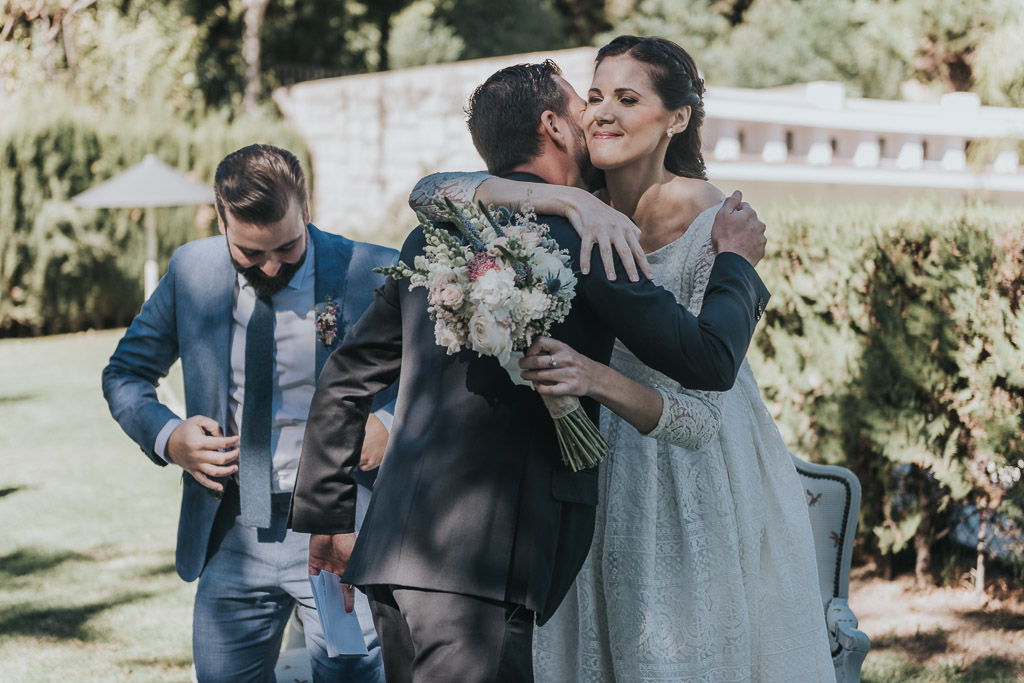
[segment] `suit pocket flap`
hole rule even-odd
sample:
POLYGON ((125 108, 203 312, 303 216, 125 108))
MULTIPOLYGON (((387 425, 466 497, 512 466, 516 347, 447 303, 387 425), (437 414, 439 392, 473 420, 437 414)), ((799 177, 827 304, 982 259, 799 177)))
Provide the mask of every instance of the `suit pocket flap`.
POLYGON ((590 505, 596 505, 598 500, 597 479, 597 469, 593 468, 576 473, 566 470, 557 470, 552 473, 552 495, 555 499, 567 502, 580 503, 590 505))

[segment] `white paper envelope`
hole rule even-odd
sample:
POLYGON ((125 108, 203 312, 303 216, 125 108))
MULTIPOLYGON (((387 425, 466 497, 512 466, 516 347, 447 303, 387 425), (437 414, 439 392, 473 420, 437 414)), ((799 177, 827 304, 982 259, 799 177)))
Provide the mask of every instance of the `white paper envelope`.
POLYGON ((355 612, 346 613, 340 580, 338 575, 323 570, 317 575, 309 576, 316 607, 325 639, 329 657, 346 656, 367 656, 368 652, 363 637, 361 628, 355 612))

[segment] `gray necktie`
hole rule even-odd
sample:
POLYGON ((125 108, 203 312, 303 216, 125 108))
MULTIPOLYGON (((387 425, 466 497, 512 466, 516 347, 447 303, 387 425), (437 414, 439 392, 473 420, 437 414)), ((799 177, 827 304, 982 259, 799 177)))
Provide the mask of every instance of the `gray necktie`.
POLYGON ((246 329, 243 411, 240 444, 240 493, 242 522, 246 527, 269 528, 271 523, 271 430, 273 383, 274 309, 269 297, 257 297, 254 309, 246 329))

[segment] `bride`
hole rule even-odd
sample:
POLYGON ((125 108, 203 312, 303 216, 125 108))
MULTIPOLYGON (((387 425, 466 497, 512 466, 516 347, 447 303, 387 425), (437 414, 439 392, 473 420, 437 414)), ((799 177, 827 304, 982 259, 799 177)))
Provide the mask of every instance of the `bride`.
MULTIPOLYGON (((573 588, 550 621, 536 631, 534 667, 537 681, 663 682, 670 681, 834 681, 819 593, 814 548, 803 489, 784 443, 762 400, 749 365, 745 361, 733 389, 723 393, 690 391, 646 366, 617 343, 610 367, 594 362, 558 341, 544 338, 535 344, 520 365, 540 393, 588 395, 603 403, 601 425, 612 451, 599 470, 599 498, 594 544, 573 588)), ((715 255, 709 235, 723 194, 707 181, 699 136, 703 117, 703 83, 689 54, 665 39, 622 36, 600 49, 582 123, 593 166, 604 171, 605 187, 596 196, 635 221, 655 280, 698 314, 715 255)), ((579 218, 579 191, 550 185, 522 184, 481 174, 436 174, 421 181, 413 193, 413 208, 426 211, 430 198, 444 191, 455 200, 512 203, 528 200, 538 212, 579 218)))

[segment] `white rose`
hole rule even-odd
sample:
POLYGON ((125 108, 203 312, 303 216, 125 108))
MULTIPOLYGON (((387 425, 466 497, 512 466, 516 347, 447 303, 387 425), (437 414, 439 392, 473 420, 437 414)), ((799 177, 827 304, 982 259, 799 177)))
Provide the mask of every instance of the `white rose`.
POLYGON ((491 239, 487 244, 487 253, 494 258, 502 257, 504 255, 499 248, 500 247, 508 248, 508 239, 505 237, 491 239))
POLYGON ((486 245, 497 239, 501 239, 488 222, 485 227, 479 229, 480 238, 486 245))
POLYGON ((513 312, 513 316, 516 320, 526 322, 541 319, 547 311, 550 303, 548 296, 541 292, 534 290, 523 291, 519 302, 513 312))
POLYGON ((520 297, 520 291, 515 287, 514 274, 510 269, 490 269, 474 282, 470 292, 470 298, 472 302, 485 307, 497 318, 501 319, 505 318, 518 302, 520 297))
POLYGON ((540 249, 535 250, 532 258, 534 274, 540 277, 546 278, 560 278, 563 267, 563 263, 559 255, 540 249))
POLYGON ((431 281, 436 282, 445 282, 454 280, 456 276, 454 272, 449 266, 435 261, 428 264, 428 269, 431 281))
POLYGON ((450 329, 442 319, 438 319, 435 323, 435 339, 438 345, 446 347, 448 355, 455 354, 461 350, 461 341, 457 333, 450 329))
POLYGON ((536 247, 540 244, 541 237, 538 232, 530 230, 524 230, 520 237, 524 245, 528 250, 536 247))
POLYGON ((460 307, 464 300, 463 288, 457 282, 451 282, 446 284, 439 289, 436 303, 454 310, 460 307))
POLYGON ((504 325, 500 323, 487 311, 479 311, 469 320, 469 341, 471 348, 483 355, 496 356, 502 365, 508 362, 512 349, 512 342, 510 332, 504 325))

